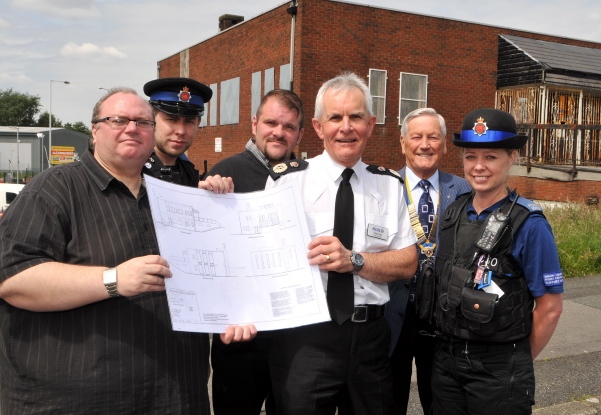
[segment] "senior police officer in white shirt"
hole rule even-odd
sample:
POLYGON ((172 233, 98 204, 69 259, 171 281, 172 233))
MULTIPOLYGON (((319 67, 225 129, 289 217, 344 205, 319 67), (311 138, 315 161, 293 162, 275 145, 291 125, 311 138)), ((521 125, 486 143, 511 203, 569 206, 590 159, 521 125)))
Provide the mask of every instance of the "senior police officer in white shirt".
POLYGON ((326 150, 320 155, 307 161, 293 160, 275 166, 266 188, 296 180, 300 183, 303 204, 312 240, 308 247, 309 264, 319 266, 333 321, 280 331, 276 334, 270 359, 271 374, 278 413, 296 415, 335 413, 341 395, 349 397, 353 412, 359 414, 393 414, 393 404, 390 367, 387 354, 390 340, 390 329, 383 315, 384 304, 389 301, 388 282, 413 276, 417 266, 416 239, 409 222, 402 181, 396 172, 378 166, 368 166, 360 160, 375 124, 375 118, 372 113, 372 98, 364 81, 355 74, 345 73, 324 83, 317 94, 313 126, 326 150), (340 225, 343 217, 347 222, 347 226, 340 225), (347 202, 337 204, 339 197, 347 202))

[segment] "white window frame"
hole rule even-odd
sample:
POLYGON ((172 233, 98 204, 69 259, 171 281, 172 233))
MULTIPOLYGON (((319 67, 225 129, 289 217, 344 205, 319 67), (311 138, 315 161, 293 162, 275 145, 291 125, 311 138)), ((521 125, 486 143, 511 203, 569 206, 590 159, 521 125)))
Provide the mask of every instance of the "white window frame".
POLYGON ((403 102, 410 102, 417 103, 412 110, 420 108, 427 108, 428 84, 428 75, 404 72, 400 72, 399 81, 399 108, 398 123, 400 127, 405 117, 410 111, 403 113, 403 102), (422 77, 424 83, 423 87, 424 91, 424 97, 410 96, 403 96, 403 76, 409 76, 422 77))
POLYGON ((373 100, 373 112, 376 117, 376 124, 385 124, 386 118, 386 99, 387 75, 387 70, 374 69, 370 68, 368 77, 369 81, 369 87, 373 100), (383 91, 375 91, 372 89, 376 88, 375 81, 377 73, 379 75, 381 74, 384 78, 383 91), (378 117, 378 109, 380 105, 382 106, 381 117, 378 117), (372 74, 374 79, 374 88, 372 88, 372 74))

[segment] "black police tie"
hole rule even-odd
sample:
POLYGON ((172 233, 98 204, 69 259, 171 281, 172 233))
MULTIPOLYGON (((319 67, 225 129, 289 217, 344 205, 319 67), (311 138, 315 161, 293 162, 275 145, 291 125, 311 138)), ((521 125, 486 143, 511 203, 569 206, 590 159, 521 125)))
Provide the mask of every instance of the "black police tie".
MULTIPOLYGON (((349 181, 354 172, 351 168, 346 168, 342 174, 342 180, 336 195, 335 212, 333 235, 337 237, 346 249, 352 250, 353 240, 354 210, 354 197, 351 185, 349 181)), ((352 314, 354 309, 354 286, 352 273, 342 274, 331 270, 328 274, 327 301, 331 318, 340 325, 344 323, 352 314)))
POLYGON ((428 180, 422 180, 417 184, 424 190, 419 200, 419 206, 418 204, 419 211, 418 216, 426 237, 428 237, 431 227, 434 221, 435 216, 434 207, 429 191, 431 184, 428 180))

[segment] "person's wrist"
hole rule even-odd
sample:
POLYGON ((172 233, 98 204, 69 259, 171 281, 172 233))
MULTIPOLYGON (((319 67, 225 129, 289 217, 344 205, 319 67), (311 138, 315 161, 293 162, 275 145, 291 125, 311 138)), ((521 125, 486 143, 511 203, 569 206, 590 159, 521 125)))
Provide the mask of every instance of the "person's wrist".
POLYGON ((117 289, 117 268, 108 268, 103 271, 103 282, 110 299, 111 298, 119 296, 117 289))
POLYGON ((353 267, 352 274, 356 275, 360 272, 363 267, 365 262, 363 257, 360 253, 353 250, 352 252, 351 250, 350 260, 353 267))

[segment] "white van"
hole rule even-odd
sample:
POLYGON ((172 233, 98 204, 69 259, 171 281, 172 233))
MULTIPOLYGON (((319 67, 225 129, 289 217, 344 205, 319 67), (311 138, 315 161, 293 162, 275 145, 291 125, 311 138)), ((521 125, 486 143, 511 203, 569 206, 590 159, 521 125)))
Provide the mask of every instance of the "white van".
POLYGON ((3 214, 8 207, 25 185, 23 184, 0 183, 0 218, 3 214))

